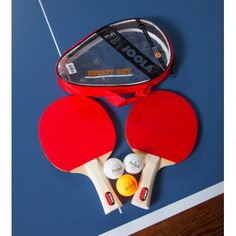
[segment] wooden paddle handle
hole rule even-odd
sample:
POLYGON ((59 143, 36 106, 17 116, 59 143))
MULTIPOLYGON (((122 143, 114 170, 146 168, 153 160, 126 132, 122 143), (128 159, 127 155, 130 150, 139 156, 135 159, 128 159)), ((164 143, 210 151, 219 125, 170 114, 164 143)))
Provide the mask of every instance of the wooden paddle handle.
POLYGON ((107 214, 121 207, 123 205, 122 204, 117 196, 114 191, 109 181, 104 174, 102 166, 98 159, 94 159, 84 165, 86 171, 86 175, 90 178, 94 185, 96 189, 101 202, 104 210, 105 214, 107 214))
POLYGON ((144 159, 144 166, 140 180, 138 189, 135 193, 132 199, 131 203, 136 206, 145 209, 149 209, 151 198, 154 180, 155 180, 156 173, 158 172, 160 165, 160 158, 156 156, 149 154, 147 154, 144 159))

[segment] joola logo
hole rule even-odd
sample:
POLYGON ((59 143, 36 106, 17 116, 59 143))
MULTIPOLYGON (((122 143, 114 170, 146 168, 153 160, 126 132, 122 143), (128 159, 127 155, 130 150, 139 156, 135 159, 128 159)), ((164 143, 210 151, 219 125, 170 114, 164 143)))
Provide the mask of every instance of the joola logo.
POLYGON ((148 64, 147 60, 144 59, 141 55, 137 54, 136 50, 132 48, 128 45, 122 49, 122 52, 125 52, 128 57, 133 59, 134 62, 138 64, 143 68, 149 73, 151 73, 154 66, 155 65, 152 65, 148 64))
POLYGON ((137 48, 120 33, 113 28, 112 27, 108 27, 98 32, 99 35, 118 52, 137 68, 150 78, 154 78, 156 75, 161 73, 162 71, 160 67, 158 66, 141 51, 137 48))

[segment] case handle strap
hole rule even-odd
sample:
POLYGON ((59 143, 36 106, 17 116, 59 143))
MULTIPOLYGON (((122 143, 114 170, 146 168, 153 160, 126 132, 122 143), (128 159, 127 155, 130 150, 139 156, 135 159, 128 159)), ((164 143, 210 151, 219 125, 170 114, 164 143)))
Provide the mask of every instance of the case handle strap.
MULTIPOLYGON (((94 96, 97 97, 101 97, 101 96, 105 97, 107 101, 111 103, 113 105, 119 107, 129 104, 141 98, 141 97, 145 97, 149 95, 150 92, 153 85, 151 84, 153 83, 148 83, 143 86, 133 94, 132 95, 131 97, 127 98, 123 97, 112 91, 105 89, 103 89, 102 94, 105 94, 103 95, 94 96)), ((63 81, 59 78, 58 79, 59 83, 63 89, 65 91, 70 94, 75 94, 85 96, 91 96, 93 95, 89 95, 80 91, 69 84, 63 81)))
POLYGON ((151 90, 152 87, 149 83, 147 86, 143 87, 130 97, 129 98, 125 98, 111 91, 107 90, 105 90, 105 94, 107 94, 104 96, 108 102, 109 102, 113 105, 119 107, 130 104, 131 103, 141 98, 141 97, 145 97, 148 96, 151 90))

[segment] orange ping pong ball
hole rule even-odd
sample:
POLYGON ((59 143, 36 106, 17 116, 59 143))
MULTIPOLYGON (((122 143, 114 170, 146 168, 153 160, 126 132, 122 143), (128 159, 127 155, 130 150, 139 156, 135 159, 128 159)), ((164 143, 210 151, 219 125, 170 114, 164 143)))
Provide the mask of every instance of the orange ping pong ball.
POLYGON ((123 196, 127 196, 125 197, 131 196, 135 193, 138 188, 138 184, 137 181, 134 176, 127 174, 123 174, 125 175, 120 176, 117 181, 116 184, 117 191, 123 196))

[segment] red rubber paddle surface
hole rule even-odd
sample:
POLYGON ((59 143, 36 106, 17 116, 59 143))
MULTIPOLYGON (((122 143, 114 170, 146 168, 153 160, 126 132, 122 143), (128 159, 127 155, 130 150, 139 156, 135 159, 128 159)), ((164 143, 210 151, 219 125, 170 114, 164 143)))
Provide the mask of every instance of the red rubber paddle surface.
POLYGON ((135 103, 131 110, 126 123, 126 136, 129 144, 132 149, 136 149, 145 153, 152 154, 176 163, 181 162, 190 155, 194 147, 197 138, 198 130, 198 121, 195 112, 190 104, 182 97, 172 92, 162 90, 160 91, 156 91, 150 94, 150 96, 144 98, 135 103))
POLYGON ((89 98, 77 96, 68 96, 58 100, 49 106, 42 115, 39 125, 39 136, 41 144, 47 158, 54 166, 63 171, 68 172, 86 163, 95 158, 97 158, 109 152, 113 151, 116 140, 116 133, 112 121, 102 106, 95 101, 89 98))

